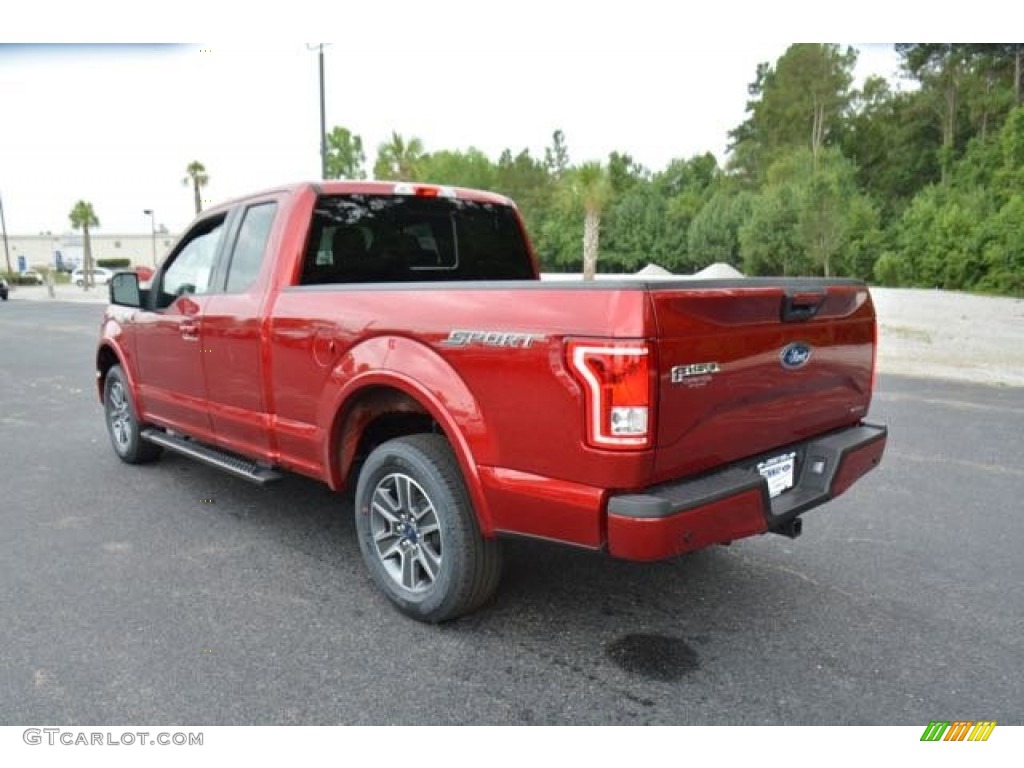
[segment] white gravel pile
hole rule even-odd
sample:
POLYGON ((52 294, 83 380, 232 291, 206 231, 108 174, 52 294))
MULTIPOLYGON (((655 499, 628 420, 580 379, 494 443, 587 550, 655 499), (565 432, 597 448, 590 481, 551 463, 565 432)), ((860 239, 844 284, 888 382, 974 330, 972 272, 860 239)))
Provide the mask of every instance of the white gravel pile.
POLYGON ((871 292, 879 322, 879 373, 912 375, 1024 387, 1024 299, 980 296, 954 292, 911 289, 872 288, 871 292))

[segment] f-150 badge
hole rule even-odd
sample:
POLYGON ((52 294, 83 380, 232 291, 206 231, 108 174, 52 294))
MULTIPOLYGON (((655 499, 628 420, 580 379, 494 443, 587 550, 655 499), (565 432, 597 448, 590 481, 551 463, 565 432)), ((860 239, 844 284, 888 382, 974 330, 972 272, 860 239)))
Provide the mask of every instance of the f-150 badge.
POLYGON ((697 377, 710 377, 710 375, 720 372, 720 365, 716 362, 704 362, 695 364, 681 365, 672 367, 670 373, 670 381, 674 384, 683 383, 690 379, 697 377))

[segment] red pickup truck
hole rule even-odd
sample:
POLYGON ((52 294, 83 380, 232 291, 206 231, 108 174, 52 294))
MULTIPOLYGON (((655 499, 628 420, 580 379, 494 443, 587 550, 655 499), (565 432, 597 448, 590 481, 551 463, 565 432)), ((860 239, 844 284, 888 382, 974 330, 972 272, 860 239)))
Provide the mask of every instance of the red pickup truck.
POLYGON ((114 450, 128 464, 153 460, 165 449, 178 451, 258 483, 273 481, 285 470, 320 479, 336 491, 355 485, 355 512, 360 549, 376 583, 403 612, 436 623, 476 609, 493 594, 500 577, 500 537, 517 534, 603 550, 622 558, 651 561, 769 531, 797 536, 803 512, 838 496, 880 461, 886 441, 886 427, 864 423, 873 388, 876 331, 873 305, 864 283, 845 279, 551 282, 539 280, 536 260, 513 202, 496 194, 431 185, 375 182, 322 182, 270 190, 205 211, 177 243, 145 291, 131 272, 114 276, 96 359, 98 388, 114 450))

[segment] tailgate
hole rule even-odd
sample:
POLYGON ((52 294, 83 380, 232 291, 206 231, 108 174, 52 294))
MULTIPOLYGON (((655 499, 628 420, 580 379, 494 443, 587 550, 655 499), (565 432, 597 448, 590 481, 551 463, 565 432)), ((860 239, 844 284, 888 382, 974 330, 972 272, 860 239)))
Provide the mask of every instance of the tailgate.
POLYGON ((702 284, 651 284, 651 297, 658 326, 658 378, 657 447, 654 471, 655 483, 768 452, 799 440, 861 421, 870 405, 874 358, 875 315, 867 288, 860 281, 808 279, 750 279, 702 284))

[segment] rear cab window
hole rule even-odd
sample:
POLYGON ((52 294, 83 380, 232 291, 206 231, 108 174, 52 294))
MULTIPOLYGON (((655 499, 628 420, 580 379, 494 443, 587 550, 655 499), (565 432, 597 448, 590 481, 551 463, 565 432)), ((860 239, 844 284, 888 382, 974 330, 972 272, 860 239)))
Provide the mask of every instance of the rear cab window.
POLYGON ((527 244, 514 209, 506 205, 441 197, 416 197, 405 195, 353 195, 321 195, 315 208, 300 281, 305 284, 415 281, 532 280, 534 272, 527 244))

